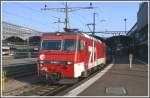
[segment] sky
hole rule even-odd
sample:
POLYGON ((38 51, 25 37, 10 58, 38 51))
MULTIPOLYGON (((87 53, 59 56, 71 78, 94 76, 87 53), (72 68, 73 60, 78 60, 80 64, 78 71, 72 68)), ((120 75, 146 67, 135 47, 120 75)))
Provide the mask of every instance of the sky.
MULTIPOLYGON (((139 9, 139 4, 142 2, 92 2, 93 6, 97 8, 93 9, 83 9, 71 12, 69 12, 69 27, 72 28, 76 28, 82 31, 88 31, 89 33, 89 29, 86 24, 92 23, 93 21, 93 13, 96 13, 96 19, 95 17, 96 23, 96 31, 124 31, 125 29, 125 23, 124 19, 126 18, 127 19, 126 24, 126 31, 130 30, 137 20, 137 13, 139 9)), ((2 2, 2 21, 4 21, 23 26, 42 32, 48 32, 63 31, 64 25, 65 27, 64 23, 56 23, 59 17, 62 22, 64 22, 64 14, 65 13, 52 10, 50 10, 44 11, 40 9, 44 7, 45 3, 46 4, 48 8, 64 8, 65 6, 65 2, 60 2, 56 1, 58 2, 2 2)), ((90 6, 90 2, 68 2, 68 7, 88 7, 90 6)), ((108 36, 110 35, 104 34, 97 34, 100 36, 108 36)))

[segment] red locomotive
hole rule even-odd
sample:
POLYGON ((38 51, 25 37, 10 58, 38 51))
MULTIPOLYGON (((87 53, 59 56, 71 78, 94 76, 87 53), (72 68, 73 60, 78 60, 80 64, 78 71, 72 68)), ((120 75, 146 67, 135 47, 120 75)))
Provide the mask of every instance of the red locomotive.
POLYGON ((83 33, 71 32, 67 32, 69 33, 51 33, 43 34, 41 38, 41 48, 39 52, 38 63, 38 76, 47 80, 51 79, 52 80, 59 81, 63 79, 77 79, 80 77, 87 77, 90 72, 103 66, 106 62, 105 48, 105 44, 101 41, 87 34, 83 33))

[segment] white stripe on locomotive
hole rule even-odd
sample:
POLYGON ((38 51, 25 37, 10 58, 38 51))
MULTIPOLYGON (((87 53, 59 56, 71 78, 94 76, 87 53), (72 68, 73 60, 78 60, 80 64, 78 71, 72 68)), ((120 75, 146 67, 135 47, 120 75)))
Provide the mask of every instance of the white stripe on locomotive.
POLYGON ((78 63, 74 64, 74 77, 78 77, 81 76, 82 72, 85 71, 84 64, 84 62, 80 62, 82 63, 78 63))
MULTIPOLYGON (((75 78, 80 77, 83 71, 85 71, 85 66, 84 62, 80 62, 82 63, 78 63, 74 64, 74 76, 75 78)), ((104 58, 98 58, 100 59, 96 59, 95 63, 94 61, 94 66, 93 63, 89 63, 88 65, 88 69, 92 69, 91 68, 101 64, 105 64, 105 60, 107 59, 104 58)))

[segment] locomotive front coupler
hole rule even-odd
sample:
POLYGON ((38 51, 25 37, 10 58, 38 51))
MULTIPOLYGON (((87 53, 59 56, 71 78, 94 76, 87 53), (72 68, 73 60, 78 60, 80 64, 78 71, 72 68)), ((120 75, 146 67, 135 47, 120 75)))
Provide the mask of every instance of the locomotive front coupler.
POLYGON ((61 78, 61 74, 57 72, 53 72, 49 77, 52 83, 57 83, 61 78))

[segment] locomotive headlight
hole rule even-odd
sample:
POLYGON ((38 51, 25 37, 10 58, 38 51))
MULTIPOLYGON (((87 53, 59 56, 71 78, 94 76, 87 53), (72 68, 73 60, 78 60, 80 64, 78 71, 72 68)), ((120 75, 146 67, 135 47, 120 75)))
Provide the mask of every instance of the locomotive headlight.
POLYGON ((41 70, 47 72, 48 72, 48 68, 46 67, 42 67, 41 70))
POLYGON ((67 63, 68 65, 73 63, 68 61, 67 63))
POLYGON ((42 54, 39 56, 40 60, 44 60, 45 59, 45 55, 43 54, 42 54))

